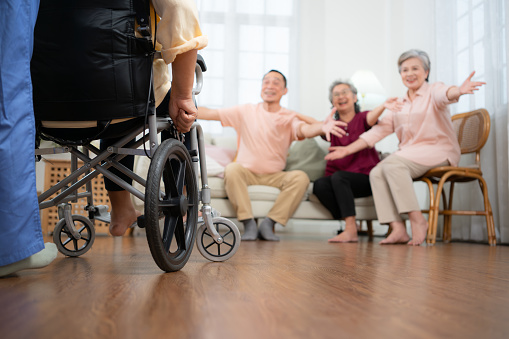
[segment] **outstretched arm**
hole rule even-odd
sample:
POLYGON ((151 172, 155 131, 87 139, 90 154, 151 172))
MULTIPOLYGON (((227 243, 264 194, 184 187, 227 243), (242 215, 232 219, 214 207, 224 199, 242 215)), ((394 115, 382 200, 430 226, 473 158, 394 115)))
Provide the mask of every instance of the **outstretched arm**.
POLYGON ((346 146, 337 146, 329 147, 330 154, 329 152, 325 157, 325 160, 333 160, 340 159, 357 152, 364 149, 368 147, 368 143, 361 138, 360 138, 352 143, 346 146))
POLYGON ((483 82, 471 81, 471 80, 475 73, 475 71, 473 71, 460 87, 454 86, 451 87, 447 92, 447 96, 450 101, 458 100, 461 95, 468 94, 473 94, 475 90, 476 91, 479 90, 479 87, 487 83, 483 82))
POLYGON ((339 121, 330 120, 326 122, 322 122, 318 121, 315 123, 309 124, 305 123, 301 124, 298 133, 298 138, 311 138, 320 135, 328 135, 332 134, 341 137, 346 134, 346 133, 342 127, 348 126, 345 122, 339 121))
POLYGON ((219 113, 217 109, 211 109, 206 107, 200 106, 198 108, 198 119, 207 120, 220 120, 219 113))
POLYGON ((383 104, 377 107, 368 113, 366 119, 367 117, 367 122, 369 126, 373 126, 377 123, 378 119, 385 109, 388 109, 394 112, 399 112, 403 106, 402 102, 398 101, 398 97, 391 97, 393 98, 388 98, 383 104))
POLYGON ((298 113, 297 112, 296 117, 299 119, 307 123, 307 124, 311 124, 319 122, 319 121, 312 117, 298 113))

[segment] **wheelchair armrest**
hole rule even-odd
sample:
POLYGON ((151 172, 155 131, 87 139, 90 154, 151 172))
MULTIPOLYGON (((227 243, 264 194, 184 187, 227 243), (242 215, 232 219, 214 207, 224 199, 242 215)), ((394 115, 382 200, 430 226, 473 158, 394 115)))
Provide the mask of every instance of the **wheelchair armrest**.
POLYGON ((203 58, 199 53, 197 56, 197 63, 200 67, 203 73, 204 72, 208 69, 207 68, 205 62, 203 58))

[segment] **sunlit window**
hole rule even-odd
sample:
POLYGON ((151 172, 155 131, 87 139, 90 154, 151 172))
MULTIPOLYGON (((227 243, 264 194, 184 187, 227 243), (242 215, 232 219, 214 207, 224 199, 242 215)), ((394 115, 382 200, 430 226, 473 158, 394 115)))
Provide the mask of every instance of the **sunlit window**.
MULTIPOLYGON (((258 0, 254 1, 242 0, 197 0, 202 31, 209 37, 209 45, 201 52, 209 69, 204 75, 204 86, 198 100, 200 105, 215 108, 227 107, 240 104, 260 102, 261 79, 266 72, 272 69, 277 69, 286 75, 290 84, 297 83, 298 51, 297 41, 298 19, 298 0, 258 0)), ((282 105, 297 110, 298 100, 298 92, 292 89, 282 100, 282 105)), ((219 134, 222 130, 220 123, 200 121, 206 131, 219 134)))
MULTIPOLYGON (((486 74, 507 74, 506 47, 504 43, 497 44, 496 53, 491 52, 495 49, 487 47, 495 40, 505 42, 506 23, 505 12, 506 1, 470 0, 456 0, 454 1, 436 1, 438 30, 437 41, 438 55, 447 56, 450 51, 454 57, 453 61, 454 69, 445 69, 446 62, 439 66, 439 76, 451 75, 452 71, 453 77, 447 77, 456 84, 461 85, 471 71, 476 70, 474 80, 486 81, 486 74), (494 20, 490 13, 497 13, 494 20)), ((487 101, 500 104, 507 104, 507 77, 503 76, 495 77, 497 83, 489 84, 502 89, 496 98, 486 90, 487 86, 482 86, 475 96, 464 96, 457 105, 451 107, 454 112, 462 112, 481 107, 486 107, 487 101)))

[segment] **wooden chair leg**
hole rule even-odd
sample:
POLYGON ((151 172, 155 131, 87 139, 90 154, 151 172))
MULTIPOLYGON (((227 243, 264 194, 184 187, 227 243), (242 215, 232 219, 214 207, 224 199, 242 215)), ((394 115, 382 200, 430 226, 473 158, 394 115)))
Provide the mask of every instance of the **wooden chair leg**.
POLYGON ((437 233, 433 233, 434 208, 435 199, 435 195, 433 185, 431 181, 427 178, 423 178, 422 181, 426 183, 428 187, 430 204, 429 203, 428 216, 428 229, 426 241, 429 244, 434 244, 434 239, 433 235, 437 233))
MULTIPOLYGON (((449 243, 451 240, 451 235, 452 215, 450 214, 444 214, 444 219, 443 240, 444 242, 449 243)), ((446 199, 444 191, 442 191, 444 194, 443 200, 444 202, 444 207, 443 209, 444 211, 453 209, 452 208, 453 199, 454 187, 454 182, 451 182, 450 185, 449 196, 448 203, 446 203, 446 199)))
POLYGON ((428 222, 429 226, 428 233, 428 241, 427 241, 429 245, 434 245, 436 242, 436 237, 438 220, 440 201, 442 194, 443 186, 445 181, 443 177, 438 184, 437 189, 434 195, 435 199, 432 206, 430 206, 430 219, 428 222))
POLYGON ((491 246, 496 246, 496 232, 494 227, 493 214, 488 194, 487 187, 485 180, 481 176, 478 180, 480 185, 484 200, 484 207, 485 211, 486 221, 488 236, 488 241, 491 246))
POLYGON ((372 220, 366 220, 368 236, 368 238, 371 242, 373 239, 373 227, 372 220))

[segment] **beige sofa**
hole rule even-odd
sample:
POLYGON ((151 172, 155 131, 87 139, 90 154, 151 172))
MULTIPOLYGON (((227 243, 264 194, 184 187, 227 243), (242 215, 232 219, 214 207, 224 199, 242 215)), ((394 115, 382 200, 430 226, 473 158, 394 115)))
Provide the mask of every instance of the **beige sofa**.
MULTIPOLYGON (((311 220, 332 220, 332 215, 319 201, 317 197, 312 193, 313 181, 324 175, 325 165, 323 158, 327 152, 328 143, 318 138, 294 142, 289 151, 286 170, 300 169, 306 172, 312 181, 302 201, 291 219, 311 220)), ((232 160, 236 147, 236 137, 213 136, 207 135, 205 139, 208 145, 206 150, 207 156, 208 182, 211 189, 211 206, 220 212, 222 217, 236 218, 236 214, 226 195, 222 173, 225 165, 232 160)), ((253 212, 255 219, 264 218, 269 212, 280 191, 276 188, 267 186, 255 185, 247 187, 251 199, 253 212)), ((372 237, 372 221, 377 219, 372 197, 355 199, 357 220, 366 222, 369 237, 372 237)))

